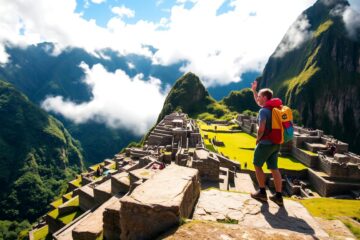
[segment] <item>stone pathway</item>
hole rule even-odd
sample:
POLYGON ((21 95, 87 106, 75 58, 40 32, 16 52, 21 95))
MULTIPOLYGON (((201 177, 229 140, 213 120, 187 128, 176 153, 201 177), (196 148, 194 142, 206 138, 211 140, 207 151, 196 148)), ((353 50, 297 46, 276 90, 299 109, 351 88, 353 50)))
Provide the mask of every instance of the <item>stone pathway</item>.
POLYGON ((197 205, 193 215, 193 219, 202 220, 217 221, 227 223, 237 223, 242 225, 260 229, 287 230, 303 234, 314 236, 321 239, 327 239, 328 235, 320 226, 318 223, 301 204, 294 201, 288 200, 284 200, 284 207, 280 207, 273 202, 263 203, 253 199, 247 194, 242 194, 238 193, 221 191, 213 189, 208 191, 202 191, 197 205))

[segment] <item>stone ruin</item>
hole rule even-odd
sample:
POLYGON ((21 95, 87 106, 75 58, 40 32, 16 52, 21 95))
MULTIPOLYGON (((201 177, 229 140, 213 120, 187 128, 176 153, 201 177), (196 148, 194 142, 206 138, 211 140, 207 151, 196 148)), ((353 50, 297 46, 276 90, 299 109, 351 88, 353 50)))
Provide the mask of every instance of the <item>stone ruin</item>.
POLYGON ((89 239, 96 239, 102 236, 107 239, 131 239, 147 239, 157 235, 180 222, 182 218, 189 218, 192 213, 200 192, 200 180, 203 186, 214 186, 227 191, 232 187, 236 189, 236 177, 240 168, 239 163, 204 148, 203 140, 196 122, 183 113, 173 113, 167 116, 151 131, 142 148, 136 147, 126 148, 124 152, 115 155, 113 159, 108 159, 98 166, 105 175, 97 176, 97 167, 89 168, 87 173, 81 174, 81 186, 76 186, 73 181, 69 182, 69 187, 72 191, 72 199, 78 199, 79 203, 78 208, 84 213, 69 224, 62 224, 58 219, 48 216, 46 221, 54 239, 72 239, 76 240, 89 239))
MULTIPOLYGON (((251 213, 254 206, 260 209, 260 205, 246 195, 241 196, 237 193, 229 193, 213 192, 202 193, 201 189, 212 187, 240 192, 254 192, 253 182, 248 173, 241 171, 239 163, 204 148, 204 143, 196 122, 182 113, 173 113, 168 115, 155 127, 146 140, 143 147, 131 147, 107 160, 100 167, 102 172, 108 173, 98 177, 95 168, 89 168, 89 172, 81 175, 81 186, 77 187, 69 181, 72 190, 64 201, 66 206, 55 209, 60 212, 74 211, 68 202, 78 198, 79 203, 78 207, 83 213, 66 225, 48 215, 46 221, 54 239, 60 240, 122 239, 153 239, 177 225, 185 218, 220 220, 226 221, 230 218, 243 223, 247 226, 253 226, 254 221, 268 227, 265 222, 258 221, 267 217, 262 211, 256 213, 265 215, 257 217, 251 213), (221 202, 229 206, 230 212, 226 213, 216 213, 209 210, 221 202), (239 199, 243 205, 239 207, 231 207, 235 202, 230 198, 239 199), (208 204, 207 199, 213 199, 208 204)), ((299 225, 300 232, 308 234, 314 234, 313 229, 317 226, 305 210, 301 219, 309 219, 309 228, 296 218, 300 208, 297 205, 289 220, 291 226, 290 230, 295 230, 294 226, 299 225)), ((307 181, 300 181, 301 188, 297 190, 296 184, 292 184, 292 191, 302 191, 310 196, 306 191, 307 181)), ((321 229, 314 232, 316 236, 327 236, 321 229)), ((300 140, 295 139, 291 146, 302 144, 300 140)), ((276 206, 271 206, 272 211, 277 210, 276 206)), ((288 213, 282 217, 289 218, 288 213)), ((298 133, 303 129, 296 129, 298 133)))
MULTIPOLYGON (((322 196, 326 196, 353 193, 360 190, 360 156, 348 151, 348 144, 335 139, 331 136, 325 135, 322 130, 301 127, 294 125, 294 139, 287 143, 281 145, 280 154, 293 156, 309 168, 306 177, 301 176, 303 182, 308 182, 305 184, 295 186, 295 192, 302 196, 306 197, 311 196, 311 192, 307 186, 311 185, 322 196), (333 146, 334 153, 331 153, 330 146, 333 146)), ((235 120, 244 132, 256 136, 257 128, 256 118, 248 116, 240 113, 235 120)), ((293 187, 290 180, 288 182, 289 193, 293 193, 293 187)))

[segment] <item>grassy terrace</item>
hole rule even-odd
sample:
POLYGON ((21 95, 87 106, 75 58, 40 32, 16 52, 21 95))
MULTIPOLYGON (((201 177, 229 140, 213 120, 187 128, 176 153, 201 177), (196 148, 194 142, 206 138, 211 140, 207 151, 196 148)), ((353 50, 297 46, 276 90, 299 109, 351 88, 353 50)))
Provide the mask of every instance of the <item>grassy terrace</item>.
POLYGON ((40 228, 33 232, 33 236, 34 238, 32 239, 37 240, 45 239, 49 232, 49 228, 48 225, 46 225, 41 228, 40 228))
POLYGON ((309 155, 314 156, 318 156, 318 154, 310 151, 309 150, 301 149, 299 149, 309 155))
MULTIPOLYGON (((204 122, 199 124, 201 136, 204 138, 204 135, 208 135, 209 139, 204 139, 205 145, 207 149, 220 153, 228 157, 241 163, 242 169, 247 163, 247 169, 254 170, 254 167, 252 163, 253 158, 253 154, 256 143, 256 138, 246 133, 218 133, 207 131, 207 130, 211 126, 207 126, 204 122), (225 145, 224 147, 219 147, 215 146, 210 142, 210 138, 214 138, 215 136, 218 141, 223 141, 225 145)), ((301 163, 293 157, 279 157, 278 167, 284 169, 297 170, 301 170, 306 169, 306 166, 301 163)), ((264 164, 264 172, 270 172, 264 164)), ((230 126, 224 126, 230 129, 230 126)), ((219 125, 217 129, 221 129, 219 125)))
POLYGON ((62 204, 63 204, 62 198, 61 198, 59 199, 58 199, 50 204, 52 206, 55 208, 56 208, 62 204))
MULTIPOLYGON (((80 197, 76 196, 65 203, 65 206, 79 206, 79 198, 80 197)), ((59 219, 61 220, 64 216, 59 217, 59 212, 58 208, 57 208, 52 211, 48 213, 48 216, 52 217, 54 219, 59 219)))
POLYGON ((90 170, 91 169, 94 171, 96 171, 98 166, 104 166, 104 162, 102 162, 97 164, 96 164, 92 166, 90 166, 90 170))
POLYGON ((70 200, 72 198, 73 192, 70 192, 62 196, 68 200, 70 200))
POLYGON ((337 219, 343 222, 358 239, 360 239, 360 201, 358 200, 330 199, 332 198, 316 198, 312 199, 299 200, 308 210, 313 216, 331 220, 337 219))
POLYGON ((81 187, 82 181, 81 176, 82 175, 78 176, 75 180, 71 181, 72 184, 77 187, 81 187))

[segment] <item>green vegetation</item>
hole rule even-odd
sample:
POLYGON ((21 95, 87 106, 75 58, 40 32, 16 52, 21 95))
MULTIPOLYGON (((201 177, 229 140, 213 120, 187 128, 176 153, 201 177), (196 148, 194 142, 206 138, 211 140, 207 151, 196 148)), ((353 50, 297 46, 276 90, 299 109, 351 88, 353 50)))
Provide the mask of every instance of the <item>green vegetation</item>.
POLYGON ((62 204, 63 204, 63 202, 62 198, 60 198, 50 204, 52 206, 55 208, 56 208, 62 204))
POLYGON ((173 87, 165 100, 163 108, 158 118, 158 122, 163 119, 164 116, 169 114, 176 110, 182 112, 187 113, 191 117, 197 119, 207 120, 222 119, 232 119, 235 113, 230 111, 226 105, 222 102, 218 102, 211 97, 208 92, 203 85, 198 77, 192 73, 187 73, 176 81, 173 87))
POLYGON ((227 217, 224 219, 218 219, 217 222, 229 224, 238 224, 238 220, 234 219, 232 219, 227 217))
POLYGON ((31 226, 27 220, 25 220, 21 222, 14 221, 0 220, 0 239, 13 240, 26 239, 28 230, 31 226))
POLYGON ((77 187, 81 187, 82 181, 81 175, 79 175, 75 180, 71 181, 72 184, 77 187))
POLYGON ((314 156, 318 156, 318 154, 310 151, 309 150, 301 149, 299 149, 309 155, 314 156))
MULTIPOLYGON (((204 139, 206 148, 212 151, 217 152, 233 160, 238 161, 241 165, 243 169, 246 163, 248 170, 254 170, 254 167, 252 163, 254 150, 256 145, 256 138, 246 133, 241 132, 239 133, 218 133, 211 131, 206 131, 206 125, 201 123, 199 125, 200 129, 200 133, 204 139), (209 140, 215 138, 219 141, 223 141, 225 145, 224 147, 213 146, 209 140), (208 139, 204 138, 204 134, 208 135, 208 139)), ((280 155, 278 163, 279 168, 285 169, 298 170, 302 170, 307 168, 305 166, 297 160, 292 157, 281 157, 280 155)), ((271 172, 266 168, 265 164, 263 168, 265 172, 271 172)))
POLYGON ((62 196, 68 200, 70 200, 72 198, 73 192, 70 192, 62 196))
POLYGON ((229 108, 229 110, 238 112, 242 112, 246 110, 255 111, 259 109, 258 105, 255 103, 252 91, 248 88, 237 91, 232 91, 228 96, 224 98, 221 102, 222 103, 229 108))
POLYGON ((27 98, 8 83, 0 81, 0 126, 0 181, 2 184, 2 190, 0 193, 0 219, 15 220, 19 221, 26 219, 32 222, 47 211, 51 202, 66 191, 68 181, 73 178, 83 167, 83 159, 79 145, 71 136, 60 122, 30 102, 27 98))
MULTIPOLYGON (((260 84, 259 88, 269 87, 274 90, 275 95, 283 99, 285 104, 299 111, 300 123, 312 128, 318 128, 340 140, 349 143, 349 150, 360 154, 360 129, 358 125, 354 128, 354 122, 359 123, 359 110, 358 106, 360 99, 358 92, 360 91, 358 66, 359 52, 354 50, 360 47, 359 37, 350 37, 341 18, 334 16, 331 12, 335 4, 347 4, 347 1, 334 1, 328 5, 323 4, 319 1, 304 12, 311 25, 308 30, 315 34, 298 47, 287 52, 282 57, 278 57, 274 53, 269 59, 261 77, 259 78, 260 84), (350 105, 342 99, 351 99, 350 105)), ((285 43, 281 42, 277 50, 285 43)))
POLYGON ((344 223, 352 232, 359 240, 360 236, 360 221, 359 223, 360 216, 360 201, 356 200, 330 199, 332 198, 314 198, 312 199, 306 199, 300 201, 308 210, 313 216, 320 217, 326 219, 332 220, 334 219, 338 219, 344 223))
POLYGON ((42 228, 38 229, 37 230, 33 232, 34 240, 41 240, 45 239, 49 232, 49 228, 48 225, 43 226, 42 228))
POLYGON ((83 213, 80 209, 76 211, 67 215, 62 216, 57 219, 59 220, 65 224, 68 224, 82 214, 83 213))
POLYGON ((333 23, 333 21, 329 19, 330 20, 328 20, 320 25, 314 33, 314 35, 313 33, 314 37, 319 37, 320 35, 321 34, 329 29, 329 28, 333 23))

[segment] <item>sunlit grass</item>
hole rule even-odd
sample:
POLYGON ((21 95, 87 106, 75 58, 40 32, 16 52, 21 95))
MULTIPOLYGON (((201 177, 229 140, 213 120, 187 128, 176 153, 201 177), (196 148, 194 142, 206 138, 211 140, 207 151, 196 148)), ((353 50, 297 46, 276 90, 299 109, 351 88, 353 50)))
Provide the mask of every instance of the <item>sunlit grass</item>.
POLYGON ((75 212, 63 216, 58 218, 59 220, 65 224, 68 224, 69 223, 82 214, 83 213, 80 209, 75 212))
POLYGON ((43 226, 42 228, 38 229, 35 231, 33 233, 34 240, 40 240, 45 239, 49 232, 49 228, 48 225, 43 226))
MULTIPOLYGON (((233 160, 240 162, 242 169, 246 165, 246 169, 254 171, 254 167, 252 162, 253 158, 254 151, 256 144, 256 138, 246 133, 218 133, 206 131, 201 129, 205 125, 200 125, 200 132, 203 138, 207 134, 209 139, 204 139, 205 145, 208 149, 213 151, 213 149, 217 152, 233 160), (215 137, 219 141, 224 142, 225 146, 223 147, 213 146, 209 140, 215 137)), ((306 169, 306 166, 301 163, 293 157, 279 157, 278 162, 278 167, 283 169, 296 170, 301 170, 306 169)), ((263 168, 265 172, 269 172, 265 163, 263 168)))
POLYGON ((56 208, 62 204, 63 202, 61 197, 60 199, 56 199, 58 200, 52 202, 51 205, 52 206, 55 208, 56 208))
POLYGON ((354 219, 355 221, 359 222, 360 216, 360 201, 358 200, 333 199, 330 198, 315 198, 309 199, 300 200, 301 204, 303 204, 312 215, 318 217, 331 220, 338 219, 343 222, 358 239, 360 239, 360 226, 359 228, 360 223, 358 224, 355 223, 348 218, 354 219))

